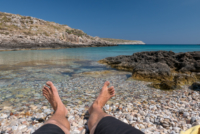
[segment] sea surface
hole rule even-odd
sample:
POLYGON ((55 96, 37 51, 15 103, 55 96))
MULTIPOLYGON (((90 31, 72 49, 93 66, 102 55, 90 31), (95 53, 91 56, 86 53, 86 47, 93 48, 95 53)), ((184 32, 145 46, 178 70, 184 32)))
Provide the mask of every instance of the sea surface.
MULTIPOLYGON (((62 81, 68 81, 74 77, 74 75, 80 74, 84 72, 94 71, 109 70, 115 70, 105 65, 99 64, 97 61, 107 57, 110 57, 120 55, 132 55, 133 53, 145 51, 154 51, 161 50, 179 52, 183 52, 200 51, 200 45, 191 45, 186 45, 122 45, 110 47, 98 47, 76 48, 62 49, 40 50, 34 50, 12 51, 8 51, 0 52, 0 105, 9 105, 10 102, 22 102, 19 100, 27 101, 29 97, 33 97, 36 99, 42 97, 40 92, 35 91, 40 91, 45 82, 50 80, 59 85, 62 81)), ((85 77, 82 74, 81 77, 85 77)), ((80 83, 84 83, 81 80, 80 83)))
POLYGON ((34 50, 14 51, 8 51, 0 52, 0 65, 6 65, 10 64, 11 65, 24 62, 35 62, 40 61, 38 62, 47 61, 53 61, 66 59, 77 60, 88 60, 97 61, 104 58, 109 57, 120 55, 132 55, 133 53, 145 51, 157 51, 159 50, 172 51, 176 53, 181 52, 185 52, 200 51, 200 45, 118 45, 120 46, 104 47, 96 47, 76 48, 60 49, 40 50, 34 50))

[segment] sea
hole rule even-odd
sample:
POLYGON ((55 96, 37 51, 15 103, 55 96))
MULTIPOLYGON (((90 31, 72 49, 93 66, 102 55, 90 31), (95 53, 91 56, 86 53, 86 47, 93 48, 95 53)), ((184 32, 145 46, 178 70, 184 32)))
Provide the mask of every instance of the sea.
POLYGON ((185 52, 200 51, 200 45, 194 45, 190 44, 184 45, 171 45, 173 44, 167 45, 154 45, 150 44, 152 45, 122 45, 106 47, 94 47, 74 48, 59 49, 41 50, 33 50, 13 51, 6 51, 0 52, 0 65, 14 65, 19 64, 25 62, 40 62, 66 60, 86 60, 97 61, 103 59, 107 57, 111 57, 121 55, 132 55, 133 53, 145 51, 157 51, 161 50, 166 51, 172 51, 176 53, 183 52, 185 52))
MULTIPOLYGON (((60 49, 38 50, 33 50, 11 51, 4 51, 0 52, 0 105, 7 105, 12 102, 19 99, 25 101, 29 100, 27 98, 33 97, 36 99, 42 97, 40 92, 40 90, 46 81, 52 81, 58 85, 64 81, 70 81, 73 77, 85 72, 95 71, 110 70, 116 70, 108 66, 98 63, 98 61, 107 57, 111 57, 121 55, 131 55, 134 53, 145 51, 156 51, 161 50, 168 51, 172 51, 176 53, 185 52, 200 51, 200 45, 193 45, 189 44, 185 45, 154 45, 122 45, 106 47, 95 47, 73 48, 60 49), (32 92, 37 90, 37 94, 32 92)), ((85 77, 82 74, 81 77, 85 77)), ((76 80, 81 80, 80 78, 76 80)))

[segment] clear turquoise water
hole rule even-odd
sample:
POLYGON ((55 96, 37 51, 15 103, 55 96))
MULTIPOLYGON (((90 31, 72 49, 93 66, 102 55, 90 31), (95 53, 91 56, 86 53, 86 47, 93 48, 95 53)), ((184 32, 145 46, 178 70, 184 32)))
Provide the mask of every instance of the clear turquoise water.
POLYGON ((61 49, 41 50, 30 50, 18 51, 0 52, 0 64, 14 64, 22 62, 39 61, 53 61, 67 59, 91 60, 95 61, 108 57, 120 55, 132 55, 133 53, 145 51, 154 51, 161 50, 179 52, 200 51, 200 45, 118 45, 120 46, 106 47, 100 47, 80 48, 61 49))
POLYGON ((78 77, 77 82, 84 83, 81 78, 86 76, 81 74, 82 72, 95 71, 108 70, 113 69, 105 65, 99 64, 97 61, 104 58, 112 56, 123 55, 131 55, 136 52, 147 51, 153 51, 162 50, 178 52, 200 51, 200 45, 138 45, 118 45, 120 46, 106 47, 77 48, 49 50, 36 50, 14 51, 0 52, 0 107, 6 105, 15 99, 20 102, 23 101, 27 101, 31 98, 37 99, 43 97, 40 95, 35 97, 34 94, 41 94, 41 90, 42 86, 48 81, 52 81, 61 87, 61 83, 70 81, 70 80, 78 77), (24 95, 21 98, 20 95, 24 95))

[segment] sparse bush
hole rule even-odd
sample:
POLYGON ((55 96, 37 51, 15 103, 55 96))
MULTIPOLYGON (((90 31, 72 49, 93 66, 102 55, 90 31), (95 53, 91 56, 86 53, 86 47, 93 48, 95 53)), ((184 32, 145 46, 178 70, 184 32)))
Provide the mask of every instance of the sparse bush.
POLYGON ((4 16, 4 13, 0 12, 0 16, 4 16))
POLYGON ((26 32, 22 32, 26 35, 31 35, 29 36, 33 35, 30 31, 26 32))
POLYGON ((31 17, 29 16, 25 17, 28 19, 31 19, 31 17))
POLYGON ((4 22, 10 22, 11 20, 11 19, 6 17, 5 15, 1 20, 4 22))
POLYGON ((6 32, 5 35, 9 35, 9 32, 6 32))
POLYGON ((42 33, 46 36, 48 36, 50 35, 46 32, 44 32, 42 33))
POLYGON ((84 35, 88 35, 81 30, 75 29, 72 30, 66 29, 66 31, 68 34, 72 34, 82 37, 84 35))
POLYGON ((25 16, 21 16, 21 19, 26 19, 26 17, 25 16))
POLYGON ((0 27, 0 30, 7 30, 7 28, 5 27, 0 27))
POLYGON ((19 21, 23 24, 25 23, 23 20, 19 21))

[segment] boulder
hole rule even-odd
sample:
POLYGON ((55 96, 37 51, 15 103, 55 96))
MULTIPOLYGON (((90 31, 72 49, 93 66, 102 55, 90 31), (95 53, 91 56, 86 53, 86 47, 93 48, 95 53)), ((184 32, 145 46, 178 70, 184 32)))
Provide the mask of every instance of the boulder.
POLYGON ((161 63, 157 62, 159 63, 143 64, 138 64, 133 70, 132 76, 134 79, 143 80, 152 81, 156 81, 158 82, 168 80, 172 80, 173 78, 172 74, 168 65, 164 63, 161 63))
POLYGON ((200 82, 196 82, 191 85, 191 89, 194 90, 200 91, 200 82))
POLYGON ((196 76, 197 79, 200 80, 200 73, 197 73, 196 76))
MULTIPOLYGON (((132 55, 124 55, 113 57, 109 57, 101 60, 98 62, 109 65, 114 68, 121 70, 129 71, 132 72, 132 76, 134 79, 147 81, 156 82, 158 82, 153 86, 156 87, 167 87, 168 84, 169 86, 169 81, 173 81, 175 86, 172 87, 178 87, 184 85, 189 85, 200 79, 200 52, 198 52, 175 53, 171 51, 150 51, 146 52, 141 52, 135 53, 132 55), (162 81, 168 81, 167 84, 161 83, 159 82, 164 82, 162 81)), ((173 85, 172 82, 171 85, 173 85)))
POLYGON ((177 85, 181 86, 186 85, 190 85, 196 81, 197 81, 197 79, 195 75, 180 74, 179 74, 175 76, 174 77, 174 81, 176 84, 177 85))
POLYGON ((172 89, 172 90, 176 89, 176 85, 174 81, 162 81, 160 84, 160 88, 163 89, 168 90, 172 89))
POLYGON ((151 86, 158 89, 167 90, 173 90, 178 89, 181 87, 174 82, 175 81, 163 81, 160 83, 152 83, 151 86))

